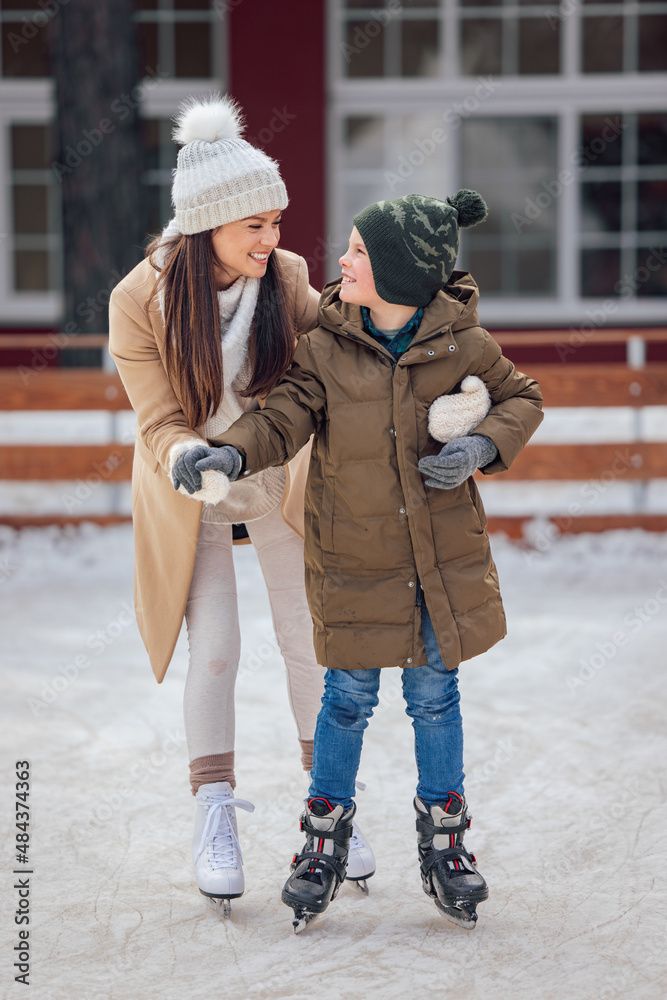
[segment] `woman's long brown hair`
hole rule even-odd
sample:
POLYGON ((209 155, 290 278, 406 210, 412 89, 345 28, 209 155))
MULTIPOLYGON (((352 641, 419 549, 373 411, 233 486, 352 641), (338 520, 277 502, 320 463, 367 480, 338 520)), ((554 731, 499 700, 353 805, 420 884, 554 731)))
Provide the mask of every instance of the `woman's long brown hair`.
MULTIPOLYGON (((188 425, 194 429, 216 412, 222 399, 223 387, 221 329, 217 292, 215 265, 222 266, 214 252, 211 230, 192 235, 179 235, 163 240, 159 236, 147 247, 146 254, 158 276, 150 302, 158 293, 163 304, 165 328, 167 332, 165 360, 167 373, 173 384, 179 386, 179 394, 188 425)), ((294 354, 295 336, 286 313, 285 279, 277 256, 272 252, 268 257, 266 273, 261 279, 250 342, 252 373, 248 387, 240 394, 247 397, 266 395, 278 382, 291 363, 294 354)))

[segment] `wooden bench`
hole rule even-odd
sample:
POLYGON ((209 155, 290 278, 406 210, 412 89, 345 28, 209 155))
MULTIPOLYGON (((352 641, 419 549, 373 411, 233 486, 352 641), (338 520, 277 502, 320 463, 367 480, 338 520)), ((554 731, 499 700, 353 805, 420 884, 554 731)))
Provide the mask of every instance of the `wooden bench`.
MULTIPOLYGON (((510 469, 500 477, 505 481, 596 481, 618 467, 618 477, 626 481, 644 481, 667 477, 667 443, 636 441, 598 444, 530 444, 510 469)), ((642 369, 620 364, 531 365, 529 374, 540 382, 546 407, 627 406, 667 405, 667 364, 656 363, 642 369)), ((93 410, 117 413, 131 408, 118 374, 97 369, 49 368, 35 372, 0 368, 0 409, 6 411, 34 411, 93 410)), ((133 446, 114 442, 101 445, 0 445, 0 478, 10 481, 84 480, 100 469, 106 482, 118 482, 130 480, 133 446)), ((548 518, 560 531, 574 532, 636 527, 660 531, 667 530, 667 515, 635 514, 611 515, 552 516, 548 518)), ((129 519, 126 515, 76 516, 56 515, 26 516, 0 514, 0 523, 16 526, 77 523, 85 519, 105 524, 129 519)), ((521 538, 531 516, 489 517, 489 530, 503 530, 513 538, 521 538)), ((512 342, 519 337, 525 344, 524 333, 499 334, 497 338, 510 357, 512 342)), ((605 336, 624 337, 627 343, 638 331, 610 331, 605 336)), ((105 337, 76 338, 76 347, 81 339, 105 341, 105 337)), ((46 338, 33 336, 21 337, 39 342, 46 338)))

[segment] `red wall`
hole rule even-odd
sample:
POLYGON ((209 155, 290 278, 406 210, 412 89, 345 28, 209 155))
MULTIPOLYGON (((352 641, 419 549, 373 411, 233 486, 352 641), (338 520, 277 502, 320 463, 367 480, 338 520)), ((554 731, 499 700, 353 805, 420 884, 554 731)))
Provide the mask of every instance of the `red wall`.
POLYGON ((326 106, 325 70, 325 0, 251 0, 232 6, 229 15, 230 92, 241 104, 247 119, 246 138, 279 161, 290 199, 282 231, 281 245, 304 256, 308 260, 311 282, 319 291, 324 283, 323 259, 326 252, 325 225, 325 128, 326 106))

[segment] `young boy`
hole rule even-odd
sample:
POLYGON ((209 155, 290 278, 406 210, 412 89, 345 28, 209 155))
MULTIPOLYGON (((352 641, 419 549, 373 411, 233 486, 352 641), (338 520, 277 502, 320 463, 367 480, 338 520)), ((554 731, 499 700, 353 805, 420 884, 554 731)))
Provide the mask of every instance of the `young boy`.
POLYGON ((478 193, 464 190, 444 201, 415 194, 371 205, 355 217, 349 247, 340 260, 342 277, 324 287, 317 329, 299 339, 293 365, 260 411, 244 415, 213 443, 212 455, 197 462, 191 489, 201 485, 195 474, 216 469, 232 479, 287 462, 314 435, 305 506, 305 572, 318 662, 329 668, 315 738, 312 780, 300 828, 306 832, 306 847, 296 856, 281 898, 294 910, 296 931, 333 900, 345 875, 363 733, 376 705, 381 668, 399 665, 408 714, 413 720, 419 781, 414 802, 423 888, 447 918, 464 927, 475 927, 477 903, 488 898, 487 885, 462 841, 470 820, 464 796, 461 719, 457 681, 459 663, 490 648, 505 635, 505 619, 485 525, 485 514, 472 475, 480 467, 487 475, 506 470, 540 424, 542 398, 536 382, 517 372, 491 337, 478 324, 476 284, 466 272, 453 271, 458 249, 458 229, 483 221, 487 208, 478 193), (442 445, 428 434, 429 407, 437 398, 455 393, 469 374, 485 382, 493 406, 472 433, 442 445))

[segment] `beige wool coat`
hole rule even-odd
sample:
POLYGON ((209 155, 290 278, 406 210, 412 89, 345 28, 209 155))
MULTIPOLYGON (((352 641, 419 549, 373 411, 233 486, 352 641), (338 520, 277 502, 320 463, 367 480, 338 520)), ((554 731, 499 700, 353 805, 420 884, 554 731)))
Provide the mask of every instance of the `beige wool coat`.
MULTIPOLYGON (((135 546, 135 607, 138 625, 158 683, 164 679, 182 625, 194 567, 202 506, 201 500, 176 492, 168 475, 170 449, 203 434, 201 427, 193 431, 187 424, 176 386, 168 378, 165 366, 165 330, 157 295, 147 310, 156 275, 147 259, 139 264, 115 288, 110 299, 109 348, 138 420, 132 475, 132 504, 135 546)), ((274 250, 285 273, 289 312, 296 337, 316 327, 319 295, 309 284, 306 261, 290 251, 274 250)), ((304 442, 305 447, 296 451, 288 466, 281 513, 288 526, 304 537, 304 495, 310 446, 304 442)))
POLYGON ((329 283, 322 294, 318 328, 300 339, 292 367, 269 396, 262 411, 243 415, 218 440, 244 453, 248 474, 290 460, 314 433, 305 503, 306 588, 313 621, 317 661, 327 667, 349 669, 422 665, 427 662, 422 634, 419 580, 444 662, 449 669, 489 648, 505 635, 506 625, 495 566, 491 556, 483 507, 473 477, 452 490, 429 487, 417 464, 420 458, 438 453, 443 446, 428 434, 428 409, 438 396, 456 392, 465 376, 475 375, 485 383, 493 406, 475 430, 493 440, 499 456, 482 471, 492 475, 508 468, 542 421, 542 397, 537 382, 516 370, 490 335, 478 325, 478 287, 467 272, 454 271, 449 285, 428 304, 416 335, 398 361, 364 329, 360 307, 339 300, 340 281, 329 283))

